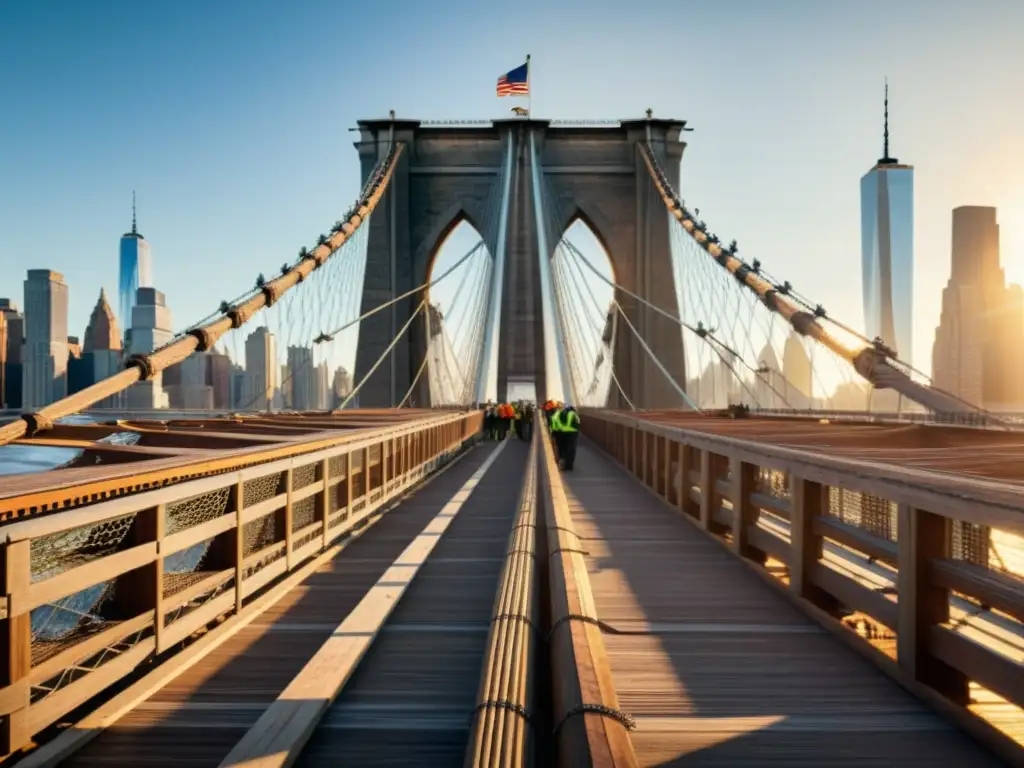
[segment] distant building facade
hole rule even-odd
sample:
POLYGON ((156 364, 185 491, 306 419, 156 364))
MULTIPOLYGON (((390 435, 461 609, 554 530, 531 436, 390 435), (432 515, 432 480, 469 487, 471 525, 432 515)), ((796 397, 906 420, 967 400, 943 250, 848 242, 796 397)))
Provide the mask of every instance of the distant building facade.
POLYGON ((25 325, 24 362, 22 372, 22 409, 34 409, 47 405, 67 395, 68 337, 68 289, 61 274, 45 269, 29 270, 24 286, 25 306, 25 325))
POLYGON ((5 334, 4 350, 0 352, 0 376, 2 380, 0 390, 0 407, 15 409, 20 408, 22 401, 24 329, 24 319, 14 302, 6 298, 0 298, 0 315, 4 316, 5 334))
POLYGON ((867 337, 881 339, 896 351, 900 359, 912 363, 913 286, 914 253, 913 230, 914 169, 889 156, 888 108, 888 90, 886 86, 884 141, 884 155, 861 180, 861 226, 863 306, 867 337))
POLYGON ((288 407, 294 410, 305 411, 315 409, 316 387, 316 373, 313 361, 313 351, 310 347, 290 346, 287 351, 288 383, 286 389, 289 398, 288 407))
POLYGON ((120 319, 126 328, 133 327, 134 321, 132 313, 138 294, 138 289, 152 286, 152 269, 150 245, 137 230, 135 203, 133 192, 133 215, 131 232, 124 234, 120 240, 118 298, 120 319))
MULTIPOLYGON (((75 386, 88 386, 115 374, 122 368, 122 340, 117 321, 103 289, 93 309, 82 342, 82 355, 76 366, 83 372, 75 386)), ((123 408, 126 401, 125 393, 118 393, 95 404, 93 408, 123 408)))
POLYGON ((243 410, 265 411, 272 407, 274 396, 279 380, 279 369, 277 360, 276 339, 266 326, 255 329, 245 340, 245 371, 243 379, 242 395, 237 407, 243 410))
POLYGON ((942 311, 933 346, 932 372, 935 385, 977 406, 994 410, 1016 410, 1024 406, 1024 293, 1017 285, 1007 286, 1000 261, 999 228, 996 209, 992 207, 964 206, 953 210, 952 231, 951 276, 943 292, 942 311))
MULTIPOLYGON (((131 328, 128 335, 129 343, 127 351, 128 355, 147 354, 170 342, 173 336, 171 311, 167 306, 164 294, 152 287, 143 287, 138 289, 132 313, 131 328)), ((169 407, 169 399, 163 387, 163 374, 161 371, 151 380, 134 384, 128 391, 127 408, 149 410, 169 407)))

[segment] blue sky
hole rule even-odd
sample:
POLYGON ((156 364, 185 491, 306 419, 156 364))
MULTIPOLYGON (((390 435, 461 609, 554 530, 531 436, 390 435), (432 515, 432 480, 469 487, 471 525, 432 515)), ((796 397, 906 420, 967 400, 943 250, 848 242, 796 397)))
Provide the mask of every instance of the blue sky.
POLYGON ((881 154, 882 77, 890 79, 892 154, 916 166, 916 363, 926 369, 949 263, 950 210, 961 203, 999 206, 1005 267, 1010 280, 1024 281, 1024 99, 1019 98, 1024 66, 1024 6, 999 0, 969 4, 939 0, 841 3, 816 0, 687 2, 680 0, 517 2, 514 18, 507 3, 457 3, 241 0, 153 2, 11 2, 0 6, 0 68, 4 73, 0 141, 0 294, 21 297, 25 268, 46 267, 63 272, 70 286, 72 333, 81 333, 101 285, 114 292, 118 237, 130 227, 131 188, 139 193, 139 228, 153 245, 155 284, 166 293, 178 327, 207 313, 326 230, 355 196, 360 183, 350 128, 358 118, 386 115, 425 118, 486 118, 507 116, 510 101, 494 98, 494 79, 532 53, 535 117, 639 117, 645 108, 691 121, 680 191, 723 239, 738 238, 745 256, 756 257, 853 325, 860 325, 859 178, 881 154))

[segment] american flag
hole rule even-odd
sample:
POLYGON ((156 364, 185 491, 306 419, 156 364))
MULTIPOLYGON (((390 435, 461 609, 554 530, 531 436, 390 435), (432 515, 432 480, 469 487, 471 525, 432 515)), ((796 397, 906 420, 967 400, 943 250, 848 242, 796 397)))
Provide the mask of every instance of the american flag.
POLYGON ((529 96, 529 83, 528 70, 529 64, 528 62, 500 77, 497 82, 497 96, 501 97, 513 95, 522 96, 529 96))

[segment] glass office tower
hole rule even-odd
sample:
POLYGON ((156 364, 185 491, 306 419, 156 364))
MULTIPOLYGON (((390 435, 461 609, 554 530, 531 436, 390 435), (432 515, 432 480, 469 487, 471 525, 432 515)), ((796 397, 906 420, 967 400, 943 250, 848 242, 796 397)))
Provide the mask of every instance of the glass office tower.
POLYGON ((889 156, 888 103, 886 86, 884 145, 884 155, 861 180, 862 268, 863 303, 867 336, 872 339, 879 337, 897 352, 899 359, 913 363, 912 330, 913 308, 913 168, 889 156))
POLYGON ((150 245, 137 230, 135 202, 135 197, 133 191, 133 216, 131 232, 123 235, 120 242, 118 297, 118 305, 121 327, 127 330, 132 327, 132 309, 135 305, 138 287, 152 287, 152 271, 150 245))

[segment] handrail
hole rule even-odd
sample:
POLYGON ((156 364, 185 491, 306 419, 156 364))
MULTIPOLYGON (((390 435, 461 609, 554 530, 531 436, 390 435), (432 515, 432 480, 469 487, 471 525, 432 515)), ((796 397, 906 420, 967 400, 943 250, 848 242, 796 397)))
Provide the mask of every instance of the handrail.
MULTIPOLYGON (((65 510, 145 490, 169 485, 332 447, 379 434, 384 430, 397 434, 420 428, 428 423, 443 421, 447 416, 428 413, 411 414, 409 419, 391 426, 375 426, 338 432, 331 427, 345 426, 344 422, 329 424, 325 418, 321 429, 273 443, 220 451, 213 457, 184 454, 170 457, 155 457, 151 460, 110 466, 110 476, 94 477, 95 468, 63 470, 20 476, 20 490, 8 488, 0 492, 0 521, 32 513, 65 510)), ((96 444, 94 449, 101 450, 103 446, 96 444)))
POLYGON ((775 588, 783 592, 899 682, 1013 764, 1020 764, 1021 748, 1011 737, 983 718, 984 708, 969 709, 968 683, 974 681, 1016 705, 1024 704, 1024 677, 1017 659, 1024 650, 1024 580, 964 559, 967 555, 951 551, 951 526, 965 522, 1024 534, 1024 489, 957 477, 954 481, 936 472, 909 470, 720 437, 616 413, 587 410, 581 420, 583 434, 707 534, 719 540, 775 588), (836 621, 844 610, 867 616, 895 634, 895 660, 836 621), (872 498, 887 526, 895 504, 896 536, 843 521, 846 497, 836 491, 853 492, 858 516, 872 498), (786 566, 788 584, 764 567, 770 557, 786 566), (777 486, 784 477, 787 490, 780 499, 777 486), (961 483, 974 488, 970 494, 956 490, 961 483), (774 481, 765 490, 760 478, 774 481))
POLYGON ((747 462, 774 469, 785 470, 820 483, 878 495, 897 503, 925 506, 933 512, 976 524, 993 526, 1024 535, 1024 487, 976 477, 946 474, 915 467, 895 467, 890 464, 824 454, 801 449, 739 439, 646 420, 620 412, 584 409, 588 417, 631 427, 647 433, 685 442, 699 450, 707 450, 724 455, 734 455, 747 462))
POLYGON ((365 522, 377 510, 446 462, 481 428, 481 413, 473 411, 419 421, 324 447, 317 441, 303 454, 185 482, 64 513, 4 525, 6 542, 0 547, 4 591, 0 606, 0 627, 9 652, 0 659, 0 715, 8 715, 0 740, 3 754, 22 748, 32 736, 154 657, 176 649, 198 631, 218 632, 218 620, 260 600, 265 590, 365 522), (98 629, 83 632, 71 621, 47 628, 36 610, 68 616, 101 614, 98 629), (201 571, 166 572, 165 559, 184 552, 203 552, 201 571), (105 595, 112 595, 108 609, 99 607, 105 595))
POLYGON ((552 711, 557 764, 561 766, 587 765, 629 768, 639 765, 627 728, 630 718, 620 710, 579 539, 575 531, 546 421, 538 414, 537 422, 542 451, 540 466, 541 487, 545 509, 545 529, 548 551, 548 580, 551 628, 549 637, 552 677, 552 711))

